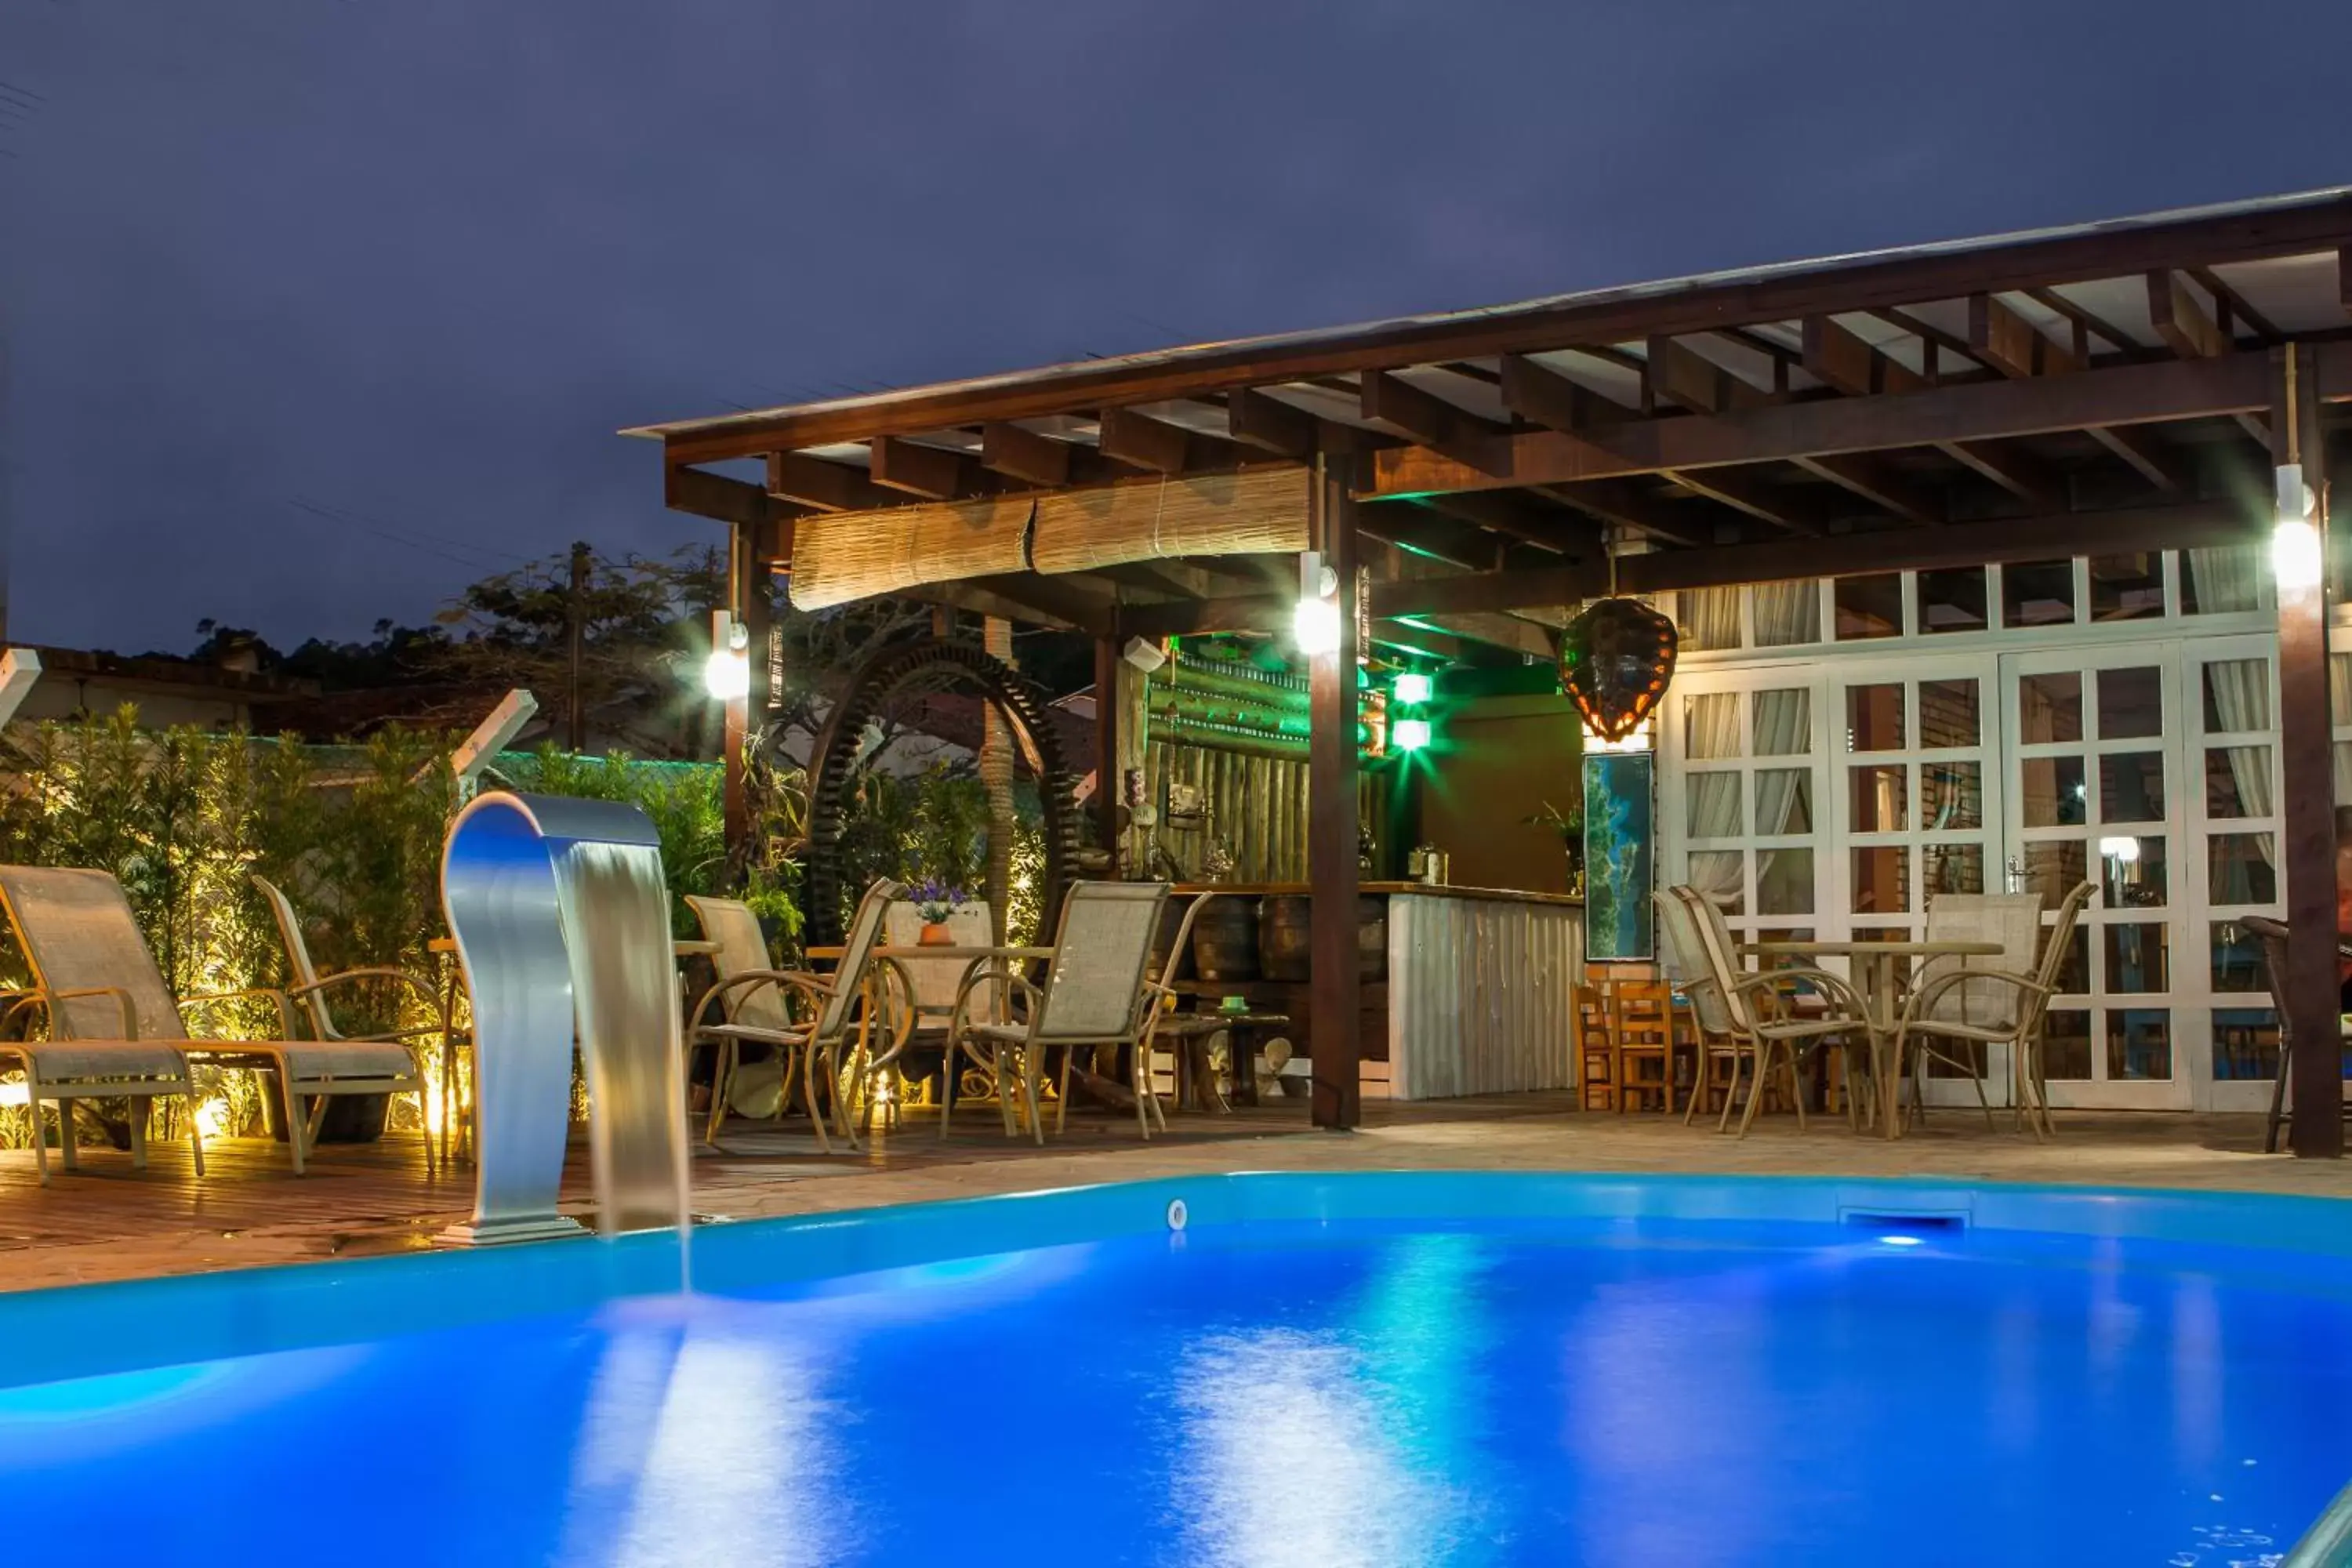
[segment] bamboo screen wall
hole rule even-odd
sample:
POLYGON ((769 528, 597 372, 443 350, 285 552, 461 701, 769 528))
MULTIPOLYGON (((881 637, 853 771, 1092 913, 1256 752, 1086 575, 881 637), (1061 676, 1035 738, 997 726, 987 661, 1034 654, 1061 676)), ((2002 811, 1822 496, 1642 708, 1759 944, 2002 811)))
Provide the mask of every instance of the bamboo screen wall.
MULTIPOLYGON (((1187 878, 1199 876, 1211 835, 1221 837, 1235 859, 1232 880, 1243 882, 1307 882, 1307 764, 1306 760, 1208 747, 1154 737, 1147 759, 1148 788, 1162 812, 1159 837, 1187 878), (1208 816, 1205 825, 1171 823, 1167 809, 1170 784, 1188 784, 1198 790, 1208 816)), ((1386 773, 1368 771, 1360 775, 1360 813, 1377 836, 1385 819, 1386 773)))
POLYGON ((802 521, 793 551, 789 598, 798 609, 817 609, 922 584, 1019 572, 1025 568, 1028 531, 1036 504, 1033 497, 908 506, 883 512, 842 512, 802 521))

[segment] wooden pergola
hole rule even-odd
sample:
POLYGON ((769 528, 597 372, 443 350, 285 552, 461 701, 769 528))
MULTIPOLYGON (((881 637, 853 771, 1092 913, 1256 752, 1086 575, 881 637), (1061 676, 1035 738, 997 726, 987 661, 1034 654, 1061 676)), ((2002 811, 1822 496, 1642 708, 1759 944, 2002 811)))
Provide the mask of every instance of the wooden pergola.
MULTIPOLYGON (((1463 659, 1551 656, 1554 628, 1586 598, 1841 574, 2261 542, 2276 523, 2274 468, 2300 462, 2326 528, 2327 440, 2352 394, 2352 188, 2116 222, 1725 273, 1318 331, 1213 343, 635 429, 663 443, 667 504, 731 525, 739 613, 757 625, 767 598, 751 586, 830 541, 1026 516, 1075 500, 1113 509, 1130 492, 1297 496, 1281 552, 1171 554, 1147 531, 1077 570, 994 569, 956 576, 912 560, 887 591, 1094 636, 1107 695, 1127 637, 1286 627, 1298 593, 1297 547, 1337 569, 1343 642, 1313 666, 1312 844, 1318 1015, 1314 1120, 1353 1125, 1359 1050, 1351 1025, 1357 836, 1352 678, 1360 638, 1463 659)), ((2337 1032, 2326 590, 2281 591, 2279 609, 2285 897, 2293 943, 2284 1026, 2305 1041, 2337 1032)), ((2296 1053, 2294 1146, 2299 1154, 2341 1154, 2336 1053, 2296 1053)), ((1115 703, 1099 703, 1104 783, 1119 778, 1115 703)))

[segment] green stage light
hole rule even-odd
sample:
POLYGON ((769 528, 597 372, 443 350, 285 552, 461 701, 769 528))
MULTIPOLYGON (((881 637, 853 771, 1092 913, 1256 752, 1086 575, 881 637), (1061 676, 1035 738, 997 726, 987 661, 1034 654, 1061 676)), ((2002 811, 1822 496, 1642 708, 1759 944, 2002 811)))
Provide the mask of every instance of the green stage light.
POLYGON ((1392 727, 1391 736, 1395 748, 1402 752, 1415 752, 1427 747, 1432 740, 1432 726, 1425 719, 1407 718, 1397 721, 1392 727))
POLYGON ((1395 676, 1391 694, 1398 703, 1405 705, 1421 705, 1430 701, 1433 694, 1433 681, 1426 673, 1406 672, 1395 676))

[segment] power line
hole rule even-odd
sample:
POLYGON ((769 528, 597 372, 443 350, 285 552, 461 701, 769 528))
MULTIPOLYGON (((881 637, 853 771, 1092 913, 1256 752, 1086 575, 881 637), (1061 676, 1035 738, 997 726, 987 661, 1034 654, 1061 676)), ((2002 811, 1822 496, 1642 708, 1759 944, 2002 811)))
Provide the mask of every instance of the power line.
POLYGON ((290 505, 320 520, 360 531, 417 551, 446 560, 474 571, 482 570, 484 562, 470 560, 450 552, 391 531, 368 525, 351 517, 299 498, 290 498, 290 505))

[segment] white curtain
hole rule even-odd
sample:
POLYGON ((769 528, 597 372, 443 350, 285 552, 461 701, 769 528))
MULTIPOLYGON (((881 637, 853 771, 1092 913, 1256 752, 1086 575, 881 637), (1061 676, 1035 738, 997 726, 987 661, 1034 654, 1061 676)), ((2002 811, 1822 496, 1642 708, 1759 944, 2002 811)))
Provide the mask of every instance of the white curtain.
POLYGON ((1675 613, 1682 646, 1690 652, 1737 648, 1740 646, 1739 589, 1734 586, 1680 591, 1676 595, 1675 613))
POLYGON ((1819 579, 1801 580, 1760 584, 1752 589, 1757 647, 1775 647, 1821 641, 1819 579))
POLYGON ((2192 549, 2182 552, 2181 559, 2188 576, 2188 596, 2198 613, 2221 613, 2262 608, 2263 574, 2260 551, 2255 547, 2228 546, 2192 549))
MULTIPOLYGON (((2205 684, 2221 733, 2265 733, 2271 727, 2270 668, 2265 658, 2211 660, 2205 665, 2205 684)), ((2235 786, 2248 816, 2273 816, 2275 806, 2271 763, 2271 746, 2224 747, 2235 786)), ((2274 861, 2273 836, 2266 834, 2255 836, 2266 862, 2274 861)))
MULTIPOLYGON (((1735 692, 1696 693, 1685 697, 1685 760, 1737 759, 1741 754, 1739 695, 1735 692)), ((1687 809, 1686 824, 1692 839, 1734 838, 1740 833, 1740 771, 1693 772, 1686 769, 1687 809)), ((1688 857, 1689 883, 1717 902, 1738 900, 1742 887, 1742 853, 1733 850, 1693 850, 1688 857)))
MULTIPOLYGON (((1810 689, 1797 688, 1758 691, 1753 697, 1753 752, 1759 756, 1803 756, 1811 753, 1810 689)), ((1798 830, 1793 824, 1808 772, 1806 768, 1759 769, 1756 773, 1756 834, 1777 835, 1798 830)), ((1769 876, 1782 851, 1759 847, 1758 854, 1758 878, 1760 884, 1769 876)))

